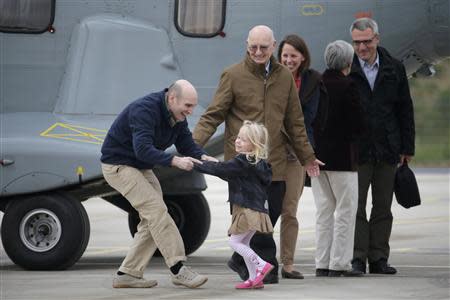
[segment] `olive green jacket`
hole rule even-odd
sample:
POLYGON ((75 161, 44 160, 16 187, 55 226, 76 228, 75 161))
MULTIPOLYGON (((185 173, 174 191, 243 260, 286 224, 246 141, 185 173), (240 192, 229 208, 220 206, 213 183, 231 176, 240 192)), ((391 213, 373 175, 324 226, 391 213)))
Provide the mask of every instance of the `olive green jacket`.
POLYGON ((221 123, 225 122, 224 153, 226 161, 236 156, 234 142, 244 120, 256 121, 265 125, 269 134, 269 156, 268 160, 272 166, 274 181, 285 180, 285 172, 287 160, 287 144, 291 144, 297 157, 303 165, 312 162, 315 158, 313 150, 308 140, 297 90, 292 76, 289 70, 277 62, 272 55, 270 64, 271 68, 266 80, 265 75, 265 66, 254 62, 247 53, 244 60, 225 69, 221 76, 220 82, 213 100, 197 124, 193 133, 194 140, 201 145, 205 145, 221 123))

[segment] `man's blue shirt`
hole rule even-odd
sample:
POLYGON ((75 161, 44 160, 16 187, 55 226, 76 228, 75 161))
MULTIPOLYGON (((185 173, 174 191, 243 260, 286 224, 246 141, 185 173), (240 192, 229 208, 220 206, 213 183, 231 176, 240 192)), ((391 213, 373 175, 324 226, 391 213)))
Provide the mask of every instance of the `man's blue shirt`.
POLYGON ((174 154, 165 153, 164 151, 174 144, 179 153, 186 156, 190 156, 199 159, 205 152, 194 142, 186 120, 173 124, 171 115, 166 105, 165 96, 167 89, 145 96, 129 104, 118 116, 111 126, 105 139, 101 150, 102 154, 101 159, 102 163, 117 165, 121 164, 130 166, 139 169, 151 169, 154 165, 170 166, 174 154))

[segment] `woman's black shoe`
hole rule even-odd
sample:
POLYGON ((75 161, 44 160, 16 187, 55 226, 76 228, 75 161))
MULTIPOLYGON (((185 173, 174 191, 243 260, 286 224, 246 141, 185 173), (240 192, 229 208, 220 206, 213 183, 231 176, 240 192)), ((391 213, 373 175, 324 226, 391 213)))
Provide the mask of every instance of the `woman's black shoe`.
POLYGON ((329 270, 328 277, 338 277, 342 276, 347 277, 351 277, 362 276, 363 274, 363 272, 359 270, 355 270, 354 269, 350 270, 329 270))
POLYGON ((352 269, 356 271, 360 271, 365 274, 366 272, 366 263, 361 260, 357 258, 354 258, 352 262, 352 269))
POLYGON ((329 269, 324 269, 318 268, 320 269, 316 269, 316 277, 327 277, 329 273, 329 269))
POLYGON ((282 278, 293 279, 304 279, 304 277, 302 273, 295 270, 294 270, 290 272, 285 271, 282 267, 281 272, 282 278))

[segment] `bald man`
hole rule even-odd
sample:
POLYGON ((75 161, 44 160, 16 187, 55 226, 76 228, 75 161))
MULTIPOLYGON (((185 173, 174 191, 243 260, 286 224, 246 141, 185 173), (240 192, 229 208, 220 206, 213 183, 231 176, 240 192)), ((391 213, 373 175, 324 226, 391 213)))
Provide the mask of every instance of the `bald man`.
POLYGON ((172 282, 176 285, 183 285, 190 288, 199 287, 207 281, 207 277, 199 274, 184 266, 183 263, 186 259, 183 241, 177 227, 167 210, 159 182, 152 170, 155 165, 175 167, 187 171, 192 170, 194 162, 201 163, 198 159, 218 161, 214 158, 209 156, 193 142, 191 133, 188 128, 186 117, 192 113, 197 104, 197 93, 192 84, 185 80, 178 80, 167 89, 143 97, 129 104, 118 116, 109 130, 101 150, 102 154, 101 158, 103 175, 108 184, 115 189, 126 198, 139 214, 141 220, 137 228, 132 245, 117 273, 113 281, 113 288, 150 288, 158 284, 155 280, 148 280, 143 278, 143 273, 155 251, 158 248, 171 272, 172 282), (174 144, 178 151, 184 158, 164 151, 174 144))
MULTIPOLYGON (((237 155, 232 144, 235 139, 244 120, 250 120, 262 123, 266 126, 269 132, 269 161, 272 165, 273 180, 268 192, 268 201, 269 215, 274 226, 280 216, 285 190, 285 173, 288 156, 287 148, 290 143, 301 164, 305 166, 310 176, 318 176, 320 162, 315 158, 313 150, 308 141, 296 86, 292 75, 288 69, 279 64, 273 56, 276 44, 272 30, 264 25, 257 25, 249 31, 246 50, 246 56, 244 60, 225 69, 221 76, 220 82, 213 100, 201 118, 194 131, 193 135, 194 139, 198 144, 203 145, 207 142, 221 123, 225 122, 225 143, 224 147, 225 161, 237 155)), ((278 283, 278 263, 276 257, 276 245, 271 235, 263 234, 256 234, 251 241, 251 247, 265 260, 275 266, 271 273, 266 276, 264 283, 278 283)), ((228 266, 239 274, 243 281, 249 276, 242 258, 235 253, 228 262, 228 266)))

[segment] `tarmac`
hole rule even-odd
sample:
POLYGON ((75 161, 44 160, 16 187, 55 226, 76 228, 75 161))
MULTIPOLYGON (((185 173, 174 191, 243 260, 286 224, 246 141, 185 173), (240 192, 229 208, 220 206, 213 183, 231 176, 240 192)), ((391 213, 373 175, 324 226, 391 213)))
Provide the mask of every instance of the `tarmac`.
MULTIPOLYGON (((389 261, 399 272, 395 275, 367 275, 357 278, 318 278, 314 276, 315 226, 315 209, 311 189, 306 187, 300 202, 298 212, 300 227, 294 266, 306 276, 304 280, 280 279, 280 284, 266 285, 262 290, 235 290, 234 285, 240 281, 237 275, 227 268, 226 263, 232 252, 228 245, 226 232, 230 222, 226 183, 214 177, 207 177, 208 186, 205 195, 210 205, 212 222, 208 238, 198 251, 189 256, 187 264, 200 273, 207 275, 210 280, 199 289, 189 289, 172 285, 169 272, 161 257, 153 257, 145 273, 146 278, 158 280, 158 285, 150 289, 112 289, 112 279, 131 242, 125 213, 96 197, 84 202, 91 224, 91 235, 89 244, 82 258, 70 269, 63 271, 27 271, 13 264, 0 247, 0 299, 46 299, 81 299, 85 300, 104 299, 291 299, 450 299, 449 203, 449 190, 450 180, 448 168, 436 169, 415 169, 422 200, 421 206, 405 209, 397 204, 394 199, 393 207, 394 223, 391 238, 391 253, 389 261)), ((279 243, 279 224, 275 228, 275 240, 279 243)))

